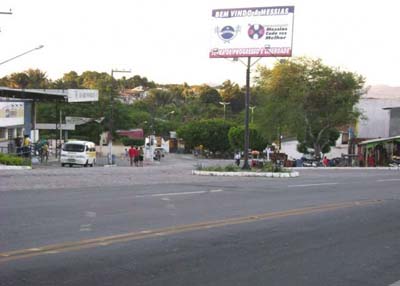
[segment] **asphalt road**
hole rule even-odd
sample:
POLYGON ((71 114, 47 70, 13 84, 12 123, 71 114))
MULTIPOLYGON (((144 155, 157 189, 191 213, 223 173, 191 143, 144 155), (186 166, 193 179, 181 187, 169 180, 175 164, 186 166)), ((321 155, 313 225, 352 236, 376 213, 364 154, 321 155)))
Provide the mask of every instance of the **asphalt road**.
POLYGON ((70 168, 40 169, 29 171, 1 171, 0 176, 0 285, 390 285, 400 280, 400 175, 399 171, 369 170, 312 170, 300 172, 300 177, 287 179, 206 177, 193 176, 189 173, 194 163, 190 158, 170 157, 159 164, 138 168, 70 168))

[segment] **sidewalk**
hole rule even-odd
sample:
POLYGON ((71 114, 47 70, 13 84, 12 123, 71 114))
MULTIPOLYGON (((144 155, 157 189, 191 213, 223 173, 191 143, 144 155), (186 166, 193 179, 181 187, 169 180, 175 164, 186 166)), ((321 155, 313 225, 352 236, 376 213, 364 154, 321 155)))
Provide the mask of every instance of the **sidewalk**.
MULTIPOLYGON (((60 157, 56 158, 52 155, 47 162, 40 163, 40 162, 31 165, 35 169, 38 168, 61 167, 61 162, 60 164, 59 158, 60 157)), ((97 157, 96 158, 96 162, 95 166, 98 167, 110 166, 108 163, 108 157, 106 156, 99 156, 97 157)), ((130 165, 130 161, 120 157, 116 157, 115 160, 116 160, 115 165, 111 165, 113 166, 118 167, 129 167, 130 165)), ((161 163, 159 162, 150 160, 146 160, 143 162, 143 166, 157 165, 161 163)), ((163 161, 162 159, 161 164, 163 161)))

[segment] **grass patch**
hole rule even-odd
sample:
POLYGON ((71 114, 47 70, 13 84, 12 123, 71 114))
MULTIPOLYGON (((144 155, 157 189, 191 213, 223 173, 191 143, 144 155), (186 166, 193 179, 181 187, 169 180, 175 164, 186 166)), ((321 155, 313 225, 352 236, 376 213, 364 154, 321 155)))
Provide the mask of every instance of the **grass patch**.
POLYGON ((31 162, 29 159, 21 157, 11 155, 2 153, 0 153, 0 164, 6 165, 19 166, 31 166, 31 162))
POLYGON ((233 164, 225 166, 215 165, 217 166, 211 166, 205 167, 204 165, 200 164, 195 165, 195 169, 201 171, 222 172, 239 172, 243 171, 254 172, 268 172, 277 173, 286 172, 290 172, 290 170, 283 168, 281 165, 275 164, 271 162, 267 162, 260 168, 252 168, 249 170, 244 170, 239 166, 233 164))

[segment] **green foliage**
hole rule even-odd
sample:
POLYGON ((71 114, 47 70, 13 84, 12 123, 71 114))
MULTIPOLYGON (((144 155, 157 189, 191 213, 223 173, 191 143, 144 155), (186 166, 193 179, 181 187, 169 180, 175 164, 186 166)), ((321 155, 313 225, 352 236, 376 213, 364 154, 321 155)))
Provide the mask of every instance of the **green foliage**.
MULTIPOLYGON (((203 171, 218 172, 239 172, 244 171, 239 166, 232 164, 224 166, 217 165, 215 166, 204 167, 203 165, 199 165, 195 166, 197 170, 203 171)), ((275 164, 271 162, 266 162, 261 169, 262 170, 256 169, 252 169, 247 171, 254 172, 260 172, 258 171, 265 172, 289 172, 288 170, 277 164, 275 164)))
MULTIPOLYGON (((245 130, 244 126, 234 126, 230 128, 228 135, 229 140, 231 148, 237 150, 244 150, 244 138, 245 130)), ((265 138, 254 126, 250 126, 249 129, 249 138, 250 146, 249 146, 251 150, 255 150, 262 151, 268 144, 267 140, 265 138)))
POLYGON ((279 164, 277 164, 273 162, 269 161, 264 163, 261 169, 262 172, 287 172, 289 171, 285 169, 279 164))
MULTIPOLYGON (((104 72, 86 71, 80 74, 74 71, 69 71, 60 78, 54 81, 48 79, 45 72, 38 70, 29 70, 19 73, 15 73, 0 79, 1 85, 17 88, 70 89, 99 89, 99 101, 88 103, 61 103, 39 102, 37 106, 37 123, 55 123, 60 121, 60 110, 63 116, 87 117, 97 119, 104 118, 100 123, 94 122, 76 126, 76 130, 67 132, 70 138, 78 138, 98 142, 101 133, 110 129, 111 114, 111 107, 113 101, 113 121, 112 128, 116 137, 115 131, 120 129, 143 128, 146 135, 151 134, 169 136, 169 132, 177 129, 192 122, 198 122, 204 120, 214 120, 218 118, 223 118, 224 113, 219 101, 227 101, 231 104, 227 106, 226 115, 233 122, 243 123, 243 114, 239 114, 244 108, 244 93, 238 84, 227 81, 218 89, 206 85, 196 86, 190 86, 186 83, 180 84, 158 85, 144 77, 138 75, 128 78, 113 79, 110 74, 104 72), (142 85, 147 91, 147 97, 136 101, 128 106, 118 101, 117 96, 121 90, 134 88, 142 85), (220 92, 224 95, 222 99, 220 92)), ((226 135, 231 124, 221 122, 207 126, 207 131, 202 131, 202 141, 193 142, 194 145, 202 144, 212 152, 224 152, 230 149, 229 143, 226 135), (226 130, 225 125, 229 125, 226 130)), ((56 139, 59 135, 55 130, 42 130, 40 134, 56 139)))
POLYGON ((152 89, 148 91, 148 94, 144 101, 155 107, 161 107, 170 104, 174 103, 174 96, 170 91, 161 89, 152 89))
POLYGON ((241 168, 236 165, 230 164, 232 165, 221 166, 219 165, 206 167, 202 167, 199 169, 197 170, 206 171, 223 172, 236 172, 241 171, 241 168))
POLYGON ((6 165, 19 166, 30 166, 31 164, 30 160, 22 157, 13 156, 8 154, 0 153, 0 164, 6 165))
POLYGON ((198 95, 201 102, 207 104, 213 104, 218 105, 219 103, 222 99, 218 91, 214 88, 212 88, 206 85, 204 85, 199 88, 198 95))
POLYGON ((45 73, 37 69, 30 69, 24 72, 14 73, 2 79, 2 85, 7 86, 13 88, 39 88, 41 89, 48 88, 49 82, 47 78, 45 73))
POLYGON ((120 142, 125 146, 143 146, 145 142, 144 139, 135 139, 127 137, 121 137, 120 142))
POLYGON ((304 58, 299 58, 288 61, 277 62, 272 69, 264 67, 259 69, 258 88, 262 97, 261 111, 256 118, 258 124, 270 139, 275 139, 281 134, 296 136, 300 143, 318 153, 322 150, 327 150, 332 141, 334 130, 351 123, 355 121, 359 114, 354 108, 360 97, 364 79, 360 76, 350 72, 346 72, 324 65, 321 61, 304 58))
MULTIPOLYGON (((340 135, 339 131, 333 128, 332 128, 323 133, 324 138, 320 139, 322 140, 320 141, 327 142, 321 146, 321 152, 324 154, 329 153, 331 147, 329 146, 334 146, 337 140, 340 136, 340 135)), ((308 133, 304 133, 306 134, 299 134, 299 135, 298 139, 299 143, 297 146, 297 150, 302 153, 307 154, 309 153, 309 150, 310 146, 313 146, 313 142, 308 133)))
POLYGON ((224 102, 229 102, 230 104, 230 109, 231 109, 233 113, 237 113, 243 110, 245 106, 244 97, 245 99, 245 93, 240 87, 238 84, 232 83, 229 79, 222 84, 220 93, 222 98, 224 102))
POLYGON ((225 166, 225 168, 224 168, 226 172, 236 172, 241 170, 241 168, 239 166, 232 164, 230 165, 225 166))
POLYGON ((136 75, 128 79, 123 78, 121 81, 122 83, 123 88, 134 88, 140 86, 144 87, 145 88, 155 88, 156 86, 156 84, 152 81, 147 81, 149 80, 145 77, 141 77, 140 75, 136 75))
POLYGON ((209 150, 212 152, 225 152, 230 150, 230 146, 228 138, 228 132, 232 125, 228 122, 224 121, 220 119, 211 119, 207 120, 193 121, 181 127, 177 130, 179 137, 183 138, 185 144, 188 149, 192 149, 196 146, 203 145, 204 148, 209 150))

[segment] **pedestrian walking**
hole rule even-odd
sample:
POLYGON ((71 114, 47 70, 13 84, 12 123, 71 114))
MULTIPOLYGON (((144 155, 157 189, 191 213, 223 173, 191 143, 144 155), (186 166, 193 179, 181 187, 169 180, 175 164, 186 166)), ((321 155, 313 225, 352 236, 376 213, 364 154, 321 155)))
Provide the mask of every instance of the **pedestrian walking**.
POLYGON ((240 152, 236 152, 234 156, 235 163, 238 167, 240 165, 240 161, 241 157, 240 152))
POLYGON ((160 163, 161 159, 161 151, 157 149, 155 152, 155 160, 159 161, 160 163))
POLYGON ((30 151, 31 153, 31 141, 28 135, 26 135, 24 136, 23 145, 23 151, 24 157, 29 157, 31 156, 30 151))
POLYGON ((139 165, 139 151, 136 145, 134 148, 134 163, 137 168, 139 165))
POLYGON ((144 153, 144 151, 142 147, 140 147, 139 150, 139 166, 143 167, 144 153))
POLYGON ((324 166, 324 167, 328 167, 329 165, 329 161, 325 155, 322 161, 322 162, 324 166))
POLYGON ((46 164, 48 162, 49 152, 49 148, 48 143, 46 140, 42 146, 41 159, 42 163, 45 159, 46 164))
POLYGON ((129 158, 130 162, 130 166, 133 166, 135 156, 136 152, 136 151, 132 145, 128 151, 129 158))

